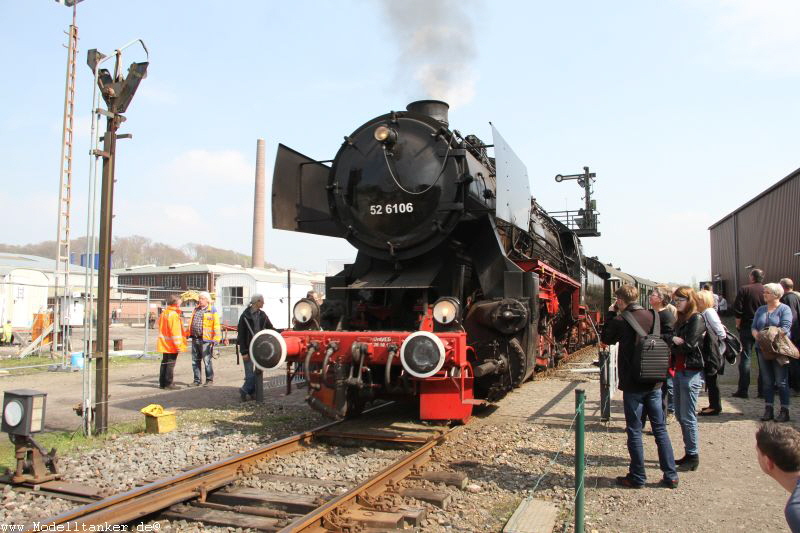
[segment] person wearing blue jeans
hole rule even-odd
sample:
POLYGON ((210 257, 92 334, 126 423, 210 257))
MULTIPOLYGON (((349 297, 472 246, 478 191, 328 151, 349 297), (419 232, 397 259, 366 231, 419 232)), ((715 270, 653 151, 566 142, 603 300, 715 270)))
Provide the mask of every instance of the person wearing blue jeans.
MULTIPOLYGON (((671 291, 667 285, 658 285, 650 292, 648 300, 651 308, 661 314, 658 316, 664 319, 660 321, 660 329, 662 336, 665 340, 671 337, 676 316, 676 311, 674 307, 670 305, 671 297, 671 291), (663 310, 669 311, 669 315, 660 313, 663 310)), ((675 409, 673 389, 673 380, 672 376, 668 375, 666 380, 662 386, 661 392, 662 398, 662 408, 667 417, 667 424, 670 420, 670 415, 674 415, 675 409)))
POLYGON ((211 385, 213 382, 214 374, 212 360, 214 344, 212 341, 206 341, 196 338, 192 338, 192 358, 193 380, 194 384, 198 385, 202 383, 201 361, 205 368, 206 384, 211 385))
MULTIPOLYGON (((624 487, 638 489, 644 486, 646 478, 642 438, 643 417, 650 418, 653 433, 658 450, 659 464, 663 474, 660 485, 669 488, 675 488, 679 485, 673 449, 666 428, 664 411, 662 405, 662 382, 652 383, 644 383, 639 380, 639 367, 636 363, 637 332, 625 318, 635 321, 643 331, 653 333, 657 312, 660 324, 669 325, 674 318, 668 310, 646 310, 637 303, 639 294, 637 288, 630 285, 624 284, 615 291, 616 301, 609 311, 601 335, 602 343, 609 345, 618 343, 618 365, 619 387, 623 392, 623 404, 626 422, 627 443, 630 459, 627 475, 616 477, 616 484, 624 487)), ((671 327, 666 329, 671 333, 671 327)))
MULTIPOLYGON (((757 346, 756 350, 759 358, 761 373, 763 377, 765 408, 765 414, 760 418, 763 422, 774 418, 776 422, 789 422, 789 404, 788 365, 781 364, 777 359, 769 360, 764 357, 761 348, 757 346), (776 385, 778 389, 781 406, 780 413, 775 417, 773 406, 776 385)), ((751 332, 754 338, 758 338, 762 330, 771 326, 781 328, 786 335, 790 337, 793 316, 790 306, 779 302, 784 293, 782 286, 776 283, 764 284, 763 293, 766 304, 758 308, 753 319, 751 332)))
POLYGON ((682 469, 695 470, 699 467, 699 445, 698 438, 699 432, 696 415, 698 398, 703 385, 704 361, 702 346, 706 329, 704 318, 698 311, 698 296, 691 287, 681 286, 675 291, 674 300, 678 314, 674 334, 669 341, 672 346, 672 355, 675 372, 674 385, 676 415, 681 427, 685 451, 684 457, 675 461, 682 469))
POLYGON ((630 460, 628 477, 634 487, 644 486, 646 480, 642 436, 642 418, 645 411, 650 421, 658 452, 659 466, 667 483, 677 485, 678 478, 673 449, 666 427, 665 417, 662 406, 662 394, 660 386, 654 390, 643 392, 623 392, 623 404, 626 423, 627 444, 630 460))
POLYGON ((205 366, 206 386, 213 384, 214 375, 212 361, 213 348, 221 338, 220 316, 215 307, 211 306, 211 295, 206 291, 201 291, 198 296, 198 304, 192 314, 185 336, 191 340, 193 376, 194 380, 193 384, 198 387, 201 383, 201 364, 205 366))
POLYGON ((704 383, 702 370, 695 370, 685 369, 676 372, 674 379, 675 385, 674 389, 675 397, 676 416, 680 423, 686 456, 699 456, 698 438, 699 434, 697 420, 697 402, 704 383))

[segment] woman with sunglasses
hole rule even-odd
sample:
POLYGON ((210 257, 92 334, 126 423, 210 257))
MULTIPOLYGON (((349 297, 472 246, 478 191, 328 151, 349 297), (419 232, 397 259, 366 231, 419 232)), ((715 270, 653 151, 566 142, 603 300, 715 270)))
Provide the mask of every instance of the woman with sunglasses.
POLYGON ((699 465, 699 435, 696 412, 698 398, 703 385, 704 362, 701 348, 705 330, 705 323, 697 308, 695 291, 687 286, 681 286, 674 293, 674 304, 678 313, 674 334, 670 340, 672 347, 673 366, 675 370, 674 384, 675 406, 677 417, 681 427, 685 451, 684 457, 675 461, 682 470, 696 470, 699 465))

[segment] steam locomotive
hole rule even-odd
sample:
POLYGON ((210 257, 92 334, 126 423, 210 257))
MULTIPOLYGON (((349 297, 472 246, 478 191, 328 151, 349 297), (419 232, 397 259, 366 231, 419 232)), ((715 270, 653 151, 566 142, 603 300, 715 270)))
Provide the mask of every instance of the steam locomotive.
POLYGON ((274 228, 344 238, 359 250, 356 259, 337 274, 326 278, 326 300, 321 307, 312 299, 301 300, 293 309, 293 327, 280 333, 266 329, 253 337, 250 353, 257 368, 270 369, 286 364, 289 377, 302 372, 308 381, 308 404, 333 418, 357 416, 368 402, 380 398, 413 398, 418 400, 421 420, 466 421, 476 405, 499 400, 540 368, 552 366, 572 351, 597 340, 597 326, 622 273, 598 260, 584 258, 579 237, 531 198, 525 167, 493 126, 493 146, 449 127, 447 103, 426 99, 369 120, 347 136, 333 161, 317 161, 279 144, 273 176, 272 207, 274 228))

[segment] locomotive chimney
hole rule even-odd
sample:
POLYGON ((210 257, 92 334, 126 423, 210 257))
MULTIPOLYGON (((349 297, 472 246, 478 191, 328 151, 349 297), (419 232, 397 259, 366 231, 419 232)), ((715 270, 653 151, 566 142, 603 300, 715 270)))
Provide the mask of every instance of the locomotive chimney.
POLYGON ((418 100, 407 105, 407 111, 426 115, 430 116, 447 126, 449 125, 448 116, 449 105, 445 102, 437 100, 418 100))
POLYGON ((264 241, 265 237, 264 232, 265 212, 265 143, 264 139, 257 139, 257 145, 254 200, 253 238, 252 247, 252 266, 255 268, 264 268, 264 241))

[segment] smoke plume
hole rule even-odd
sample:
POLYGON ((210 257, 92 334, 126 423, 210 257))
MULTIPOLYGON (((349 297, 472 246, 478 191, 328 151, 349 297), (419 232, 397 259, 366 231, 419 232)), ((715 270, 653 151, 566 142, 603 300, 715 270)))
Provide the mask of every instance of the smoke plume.
MULTIPOLYGON (((472 63, 476 56, 473 23, 468 14, 469 9, 477 10, 478 0, 382 0, 383 11, 400 51, 397 76, 399 83, 409 87, 409 80, 415 80, 427 98, 444 100, 454 107, 470 102, 474 98, 476 78, 472 63)), ((416 93, 418 89, 410 87, 408 91, 416 93)), ((419 96, 417 92, 412 98, 419 96)))

